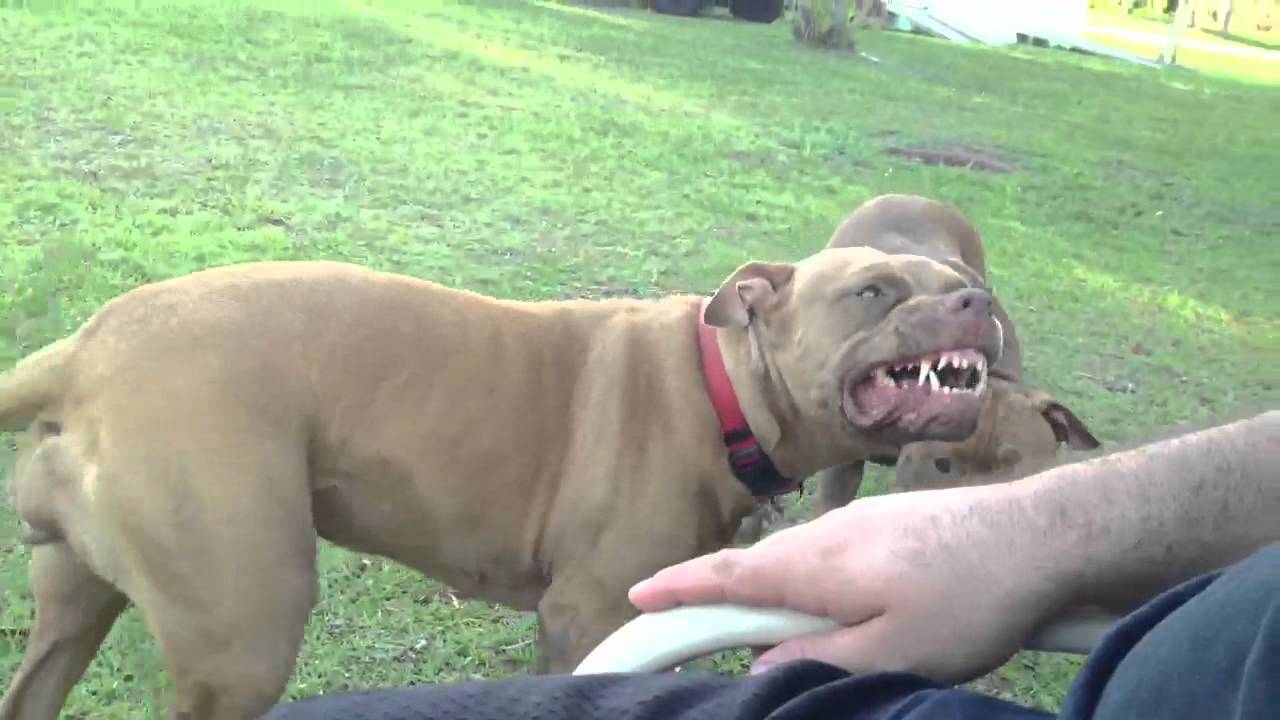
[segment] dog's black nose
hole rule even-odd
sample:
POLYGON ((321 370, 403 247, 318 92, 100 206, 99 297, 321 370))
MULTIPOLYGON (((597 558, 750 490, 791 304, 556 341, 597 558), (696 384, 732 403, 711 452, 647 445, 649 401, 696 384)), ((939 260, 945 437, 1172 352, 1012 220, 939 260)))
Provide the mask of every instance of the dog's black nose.
POLYGON ((990 314, 993 300, 989 291, 979 288, 968 288, 959 290, 948 295, 945 301, 945 306, 948 311, 954 313, 990 314))

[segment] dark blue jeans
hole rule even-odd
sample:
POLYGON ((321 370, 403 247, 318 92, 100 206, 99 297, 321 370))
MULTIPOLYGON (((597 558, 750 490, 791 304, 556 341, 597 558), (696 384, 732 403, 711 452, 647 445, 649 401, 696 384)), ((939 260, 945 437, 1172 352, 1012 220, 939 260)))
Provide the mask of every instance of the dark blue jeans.
MULTIPOLYGON (((855 676, 823 663, 803 661, 782 665, 756 677, 736 677, 694 673, 621 674, 586 676, 533 676, 325 696, 278 706, 269 720, 890 720, 1044 720, 1055 716, 901 672, 855 676)), ((1122 621, 1089 657, 1073 685, 1058 718, 1077 720, 1193 719, 1248 720, 1280 717, 1280 545, 1275 543, 1228 569, 1193 579, 1161 595, 1122 621)))

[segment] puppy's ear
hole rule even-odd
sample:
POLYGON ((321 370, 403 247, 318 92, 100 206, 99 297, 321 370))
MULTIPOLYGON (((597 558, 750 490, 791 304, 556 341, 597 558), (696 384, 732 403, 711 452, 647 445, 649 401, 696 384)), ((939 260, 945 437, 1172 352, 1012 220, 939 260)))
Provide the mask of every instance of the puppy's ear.
POLYGON ((1041 403, 1041 414, 1052 429, 1058 442, 1067 444, 1069 448, 1079 450, 1095 449, 1101 446, 1101 442, 1093 436, 1083 421, 1078 418, 1071 410, 1064 405, 1050 398, 1045 398, 1041 403))
POLYGON ((711 326, 723 328, 731 327, 744 328, 748 326, 755 314, 767 307, 776 299, 781 290, 791 282, 795 271, 794 265, 779 263, 750 262, 741 266, 722 284, 706 307, 704 321, 711 326))

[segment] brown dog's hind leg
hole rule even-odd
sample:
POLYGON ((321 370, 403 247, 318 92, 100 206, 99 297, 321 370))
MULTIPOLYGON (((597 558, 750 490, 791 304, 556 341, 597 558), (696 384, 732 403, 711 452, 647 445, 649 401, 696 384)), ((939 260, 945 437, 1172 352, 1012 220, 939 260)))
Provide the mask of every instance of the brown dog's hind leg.
POLYGON ((277 564, 271 556, 278 553, 258 553, 252 548, 243 548, 243 584, 183 588, 148 598, 147 624, 159 642, 178 695, 169 716, 175 720, 256 720, 279 701, 295 668, 308 616, 316 598, 314 552, 277 564), (190 591, 206 593, 202 601, 191 603, 190 591))
POLYGON ((22 662, 0 704, 0 720, 56 720, 72 687, 78 682, 117 618, 127 605, 127 598, 84 566, 63 542, 34 547, 30 573, 36 607, 36 617, 22 662))
POLYGON ((112 534, 122 557, 128 557, 129 580, 124 584, 161 650, 176 693, 169 716, 181 720, 256 720, 278 702, 293 672, 309 614, 316 597, 316 541, 305 455, 248 421, 235 428, 215 427, 200 435, 182 432, 151 441, 170 448, 164 462, 113 468, 115 479, 129 478, 128 487, 111 496, 116 523, 112 534), (128 489, 141 496, 150 493, 125 521, 121 511, 128 489))
POLYGON ((846 465, 829 468, 819 471, 816 476, 814 509, 816 517, 846 505, 857 498, 864 472, 865 462, 856 462, 846 465))
POLYGON ((248 574, 261 580, 261 591, 234 596, 221 596, 226 605, 239 607, 240 617, 232 624, 224 612, 220 620, 183 605, 179 593, 153 603, 147 614, 147 624, 159 641, 178 695, 169 715, 174 720, 257 720, 279 701, 292 674, 303 637, 307 616, 314 598, 314 576, 289 569, 267 575, 250 569, 248 574))

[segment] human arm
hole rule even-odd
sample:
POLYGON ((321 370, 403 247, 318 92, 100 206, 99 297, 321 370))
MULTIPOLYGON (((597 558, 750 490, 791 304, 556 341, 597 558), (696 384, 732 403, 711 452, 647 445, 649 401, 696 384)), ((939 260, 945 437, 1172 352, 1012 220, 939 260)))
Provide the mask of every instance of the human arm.
POLYGON ((1041 532, 1057 536, 1056 544, 1064 548, 1058 562, 1065 577, 1061 582, 1069 595, 1062 600, 1072 605, 1095 605, 1126 613, 1169 587, 1202 573, 1233 563, 1269 543, 1280 541, 1280 411, 1269 411, 1260 415, 1041 474, 1014 484, 1041 532))
POLYGON ((782 606, 835 619, 844 629, 784 643, 758 658, 759 667, 804 656, 824 660, 853 671, 908 670, 950 681, 968 680, 1001 664, 1038 627, 1071 606, 1098 605, 1121 611, 1199 572, 1223 566, 1280 537, 1280 413, 1271 413, 1081 463, 1059 467, 1014 483, 901 494, 864 499, 778 534, 750 549, 724 551, 672 567, 632 588, 631 599, 642 611, 655 611, 676 605, 725 602, 761 606, 782 606))

